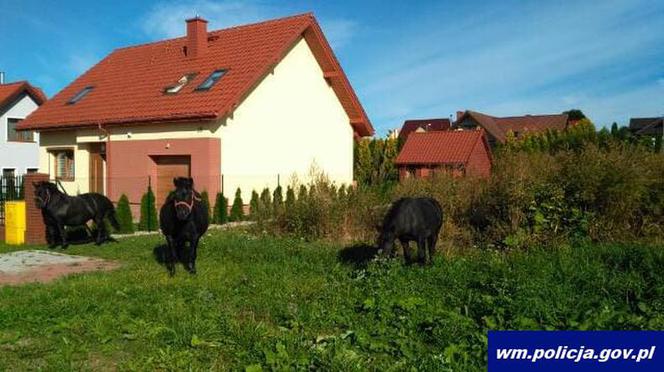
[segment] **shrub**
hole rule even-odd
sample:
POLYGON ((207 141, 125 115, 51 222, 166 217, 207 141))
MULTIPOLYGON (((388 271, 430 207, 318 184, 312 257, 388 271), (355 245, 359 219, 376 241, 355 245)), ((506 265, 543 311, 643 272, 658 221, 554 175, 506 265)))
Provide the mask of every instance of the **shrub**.
POLYGON ((252 196, 250 202, 250 217, 255 220, 258 219, 260 212, 260 206, 259 197, 258 193, 254 190, 252 192, 252 196))
POLYGON ((297 203, 305 202, 307 198, 307 189, 305 185, 300 185, 298 192, 297 203))
POLYGON ((323 177, 317 177, 308 186, 300 185, 297 200, 292 186, 287 189, 284 217, 277 217, 276 231, 310 239, 329 239, 337 241, 372 241, 376 236, 376 230, 391 202, 403 196, 427 196, 437 198, 445 212, 440 238, 440 247, 451 249, 456 247, 491 246, 520 249, 536 246, 551 246, 587 239, 605 242, 644 239, 660 241, 664 236, 664 156, 645 146, 605 139, 606 134, 594 135, 585 124, 570 133, 555 134, 539 139, 531 138, 529 148, 505 146, 495 153, 492 177, 485 179, 439 174, 429 179, 410 179, 388 188, 382 186, 336 187, 323 177), (548 147, 549 151, 532 150, 548 147))
POLYGON ((228 222, 228 201, 222 193, 217 193, 214 207, 213 218, 213 222, 219 224, 224 224, 228 222))
POLYGON ((208 214, 208 216, 211 216, 211 209, 208 192, 205 190, 204 189, 201 193, 201 201, 207 210, 208 214))
POLYGON ((120 226, 120 230, 118 232, 126 234, 130 234, 134 232, 133 217, 132 215, 128 198, 125 194, 122 194, 118 202, 116 210, 116 214, 118 222, 120 226))
POLYGON ((150 185, 148 187, 147 192, 142 196, 141 201, 141 211, 138 229, 142 231, 153 231, 157 230, 158 226, 158 221, 157 214, 155 197, 150 185))
POLYGON ((244 217, 243 205, 243 201, 241 195, 241 191, 239 186, 236 191, 234 200, 231 208, 230 215, 230 221, 242 221, 244 217))
POLYGON ((278 216, 282 211, 284 207, 284 202, 283 197, 282 188, 279 184, 275 189, 273 193, 273 212, 274 216, 278 216))
POLYGON ((285 201, 284 206, 286 210, 291 210, 294 208, 296 200, 295 197, 295 193, 293 187, 289 186, 287 188, 285 201))

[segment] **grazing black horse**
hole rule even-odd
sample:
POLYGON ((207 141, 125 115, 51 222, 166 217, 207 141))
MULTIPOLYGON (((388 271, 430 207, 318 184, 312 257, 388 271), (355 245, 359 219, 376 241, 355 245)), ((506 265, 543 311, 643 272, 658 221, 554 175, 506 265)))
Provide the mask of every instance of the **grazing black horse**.
POLYGON ((395 202, 385 216, 379 240, 379 249, 387 256, 392 256, 395 239, 399 239, 403 246, 405 259, 408 264, 412 262, 410 251, 408 245, 408 241, 416 241, 418 246, 418 263, 423 264, 427 263, 426 254, 428 246, 429 258, 429 263, 432 263, 438 235, 442 225, 443 214, 441 206, 434 198, 402 198, 395 202))
POLYGON ((120 229, 112 202, 106 196, 96 193, 88 193, 77 196, 69 196, 61 192, 54 183, 43 181, 32 184, 35 188, 35 200, 37 207, 41 209, 44 222, 47 228, 47 236, 50 246, 55 247, 59 241, 64 249, 68 246, 67 237, 65 231, 65 226, 85 226, 89 220, 93 220, 97 228, 96 244, 99 245, 110 238, 106 229, 104 221, 107 217, 116 230, 120 229))
POLYGON ((200 239, 207 230, 209 222, 208 209, 202 202, 200 194, 193 189, 193 178, 178 177, 173 180, 176 188, 167 198, 160 210, 160 229, 165 236, 168 244, 168 251, 166 255, 166 264, 171 276, 175 274, 175 265, 178 258, 185 259, 186 268, 192 274, 196 273, 195 263, 197 255, 197 247, 200 239), (189 249, 186 255, 184 254, 185 242, 189 242, 189 249))

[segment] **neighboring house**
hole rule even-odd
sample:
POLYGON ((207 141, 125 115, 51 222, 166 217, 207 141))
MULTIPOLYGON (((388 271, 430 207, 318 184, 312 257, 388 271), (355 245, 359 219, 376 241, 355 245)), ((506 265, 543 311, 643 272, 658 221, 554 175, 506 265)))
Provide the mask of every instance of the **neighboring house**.
POLYGON ((232 201, 236 188, 241 186, 244 202, 248 204, 251 191, 287 185, 294 175, 304 182, 313 166, 324 172, 337 184, 353 182, 353 144, 355 138, 373 135, 373 129, 359 101, 313 15, 305 14, 270 21, 207 32, 207 21, 197 17, 186 21, 186 36, 147 44, 117 49, 62 90, 21 124, 22 129, 41 131, 40 170, 60 180, 69 193, 104 192, 115 202, 125 192, 133 204, 138 202, 150 182, 156 194, 157 203, 161 203, 172 189, 172 178, 178 176, 192 176, 197 190, 207 190, 212 196, 220 190, 232 201))
POLYGON ((664 117, 653 117, 651 118, 631 118, 629 124, 629 129, 634 135, 641 136, 652 136, 654 137, 659 136, 664 137, 664 117))
POLYGON ((39 138, 37 134, 31 131, 16 131, 17 125, 39 106, 46 101, 46 97, 41 90, 24 81, 14 82, 15 83, 0 84, 0 167, 3 175, 18 175, 37 170, 39 163, 38 156, 39 152, 38 145, 39 138))
POLYGON ((497 143, 504 143, 510 131, 517 138, 529 133, 540 132, 544 132, 548 130, 564 130, 573 124, 569 119, 567 114, 535 115, 530 115, 506 117, 496 117, 473 111, 467 111, 463 112, 457 112, 457 119, 454 124, 454 127, 460 129, 474 129, 481 126, 486 132, 489 144, 493 147, 497 143))
POLYGON ((398 136, 401 141, 405 141, 411 133, 416 132, 441 131, 449 130, 451 126, 449 119, 441 118, 436 119, 428 119, 406 120, 398 133, 398 136))
POLYGON ((436 131, 432 132, 412 133, 407 139, 395 161, 399 171, 400 181, 411 177, 420 178, 429 177, 438 172, 449 173, 456 176, 470 175, 481 177, 487 177, 491 174, 492 162, 491 150, 483 130, 436 131))

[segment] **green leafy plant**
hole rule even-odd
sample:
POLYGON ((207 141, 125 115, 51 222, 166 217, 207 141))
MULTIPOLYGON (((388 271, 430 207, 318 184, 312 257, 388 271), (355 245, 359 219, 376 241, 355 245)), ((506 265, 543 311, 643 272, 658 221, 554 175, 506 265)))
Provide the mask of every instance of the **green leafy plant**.
POLYGON ((158 222, 155 196, 150 186, 148 186, 147 192, 143 195, 141 199, 140 218, 139 222, 138 229, 142 231, 154 231, 158 229, 158 222))
POLYGON ((117 203, 116 211, 116 215, 120 228, 119 232, 125 234, 130 234, 134 232, 133 217, 131 211, 128 197, 123 193, 117 203))
POLYGON ((234 200, 231 208, 229 221, 242 221, 244 218, 244 212, 243 208, 244 204, 242 199, 241 192, 239 186, 236 191, 234 200))
POLYGON ((214 207, 213 216, 213 222, 219 224, 225 224, 228 220, 228 200, 224 197, 223 193, 217 193, 214 207))
POLYGON ((211 209, 208 192, 205 190, 204 189, 201 193, 201 201, 203 205, 204 205, 208 212, 208 216, 212 215, 211 214, 211 209))
POLYGON ((261 210, 260 206, 260 202, 258 193, 254 190, 252 190, 252 194, 250 202, 250 217, 254 220, 258 219, 260 215, 261 210))
POLYGON ((282 188, 279 184, 275 189, 273 193, 273 214, 276 216, 280 215, 284 207, 283 193, 282 188))

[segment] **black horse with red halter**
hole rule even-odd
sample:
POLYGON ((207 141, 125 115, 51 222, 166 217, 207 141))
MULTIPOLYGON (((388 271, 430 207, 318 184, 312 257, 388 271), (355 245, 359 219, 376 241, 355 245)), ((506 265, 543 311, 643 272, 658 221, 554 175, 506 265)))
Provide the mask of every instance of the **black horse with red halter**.
POLYGON ((202 202, 200 195, 193 188, 193 178, 178 177, 173 180, 175 189, 167 198, 160 210, 160 223, 161 231, 165 235, 168 245, 166 264, 170 274, 175 275, 175 264, 178 258, 184 263, 188 271, 193 274, 196 272, 195 263, 197 255, 197 248, 200 238, 207 230, 209 222, 208 209, 202 202), (189 248, 185 249, 188 242, 189 248))

